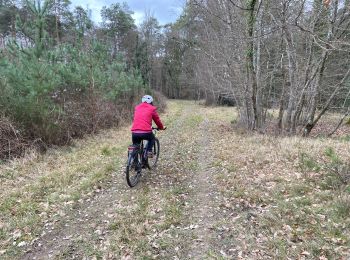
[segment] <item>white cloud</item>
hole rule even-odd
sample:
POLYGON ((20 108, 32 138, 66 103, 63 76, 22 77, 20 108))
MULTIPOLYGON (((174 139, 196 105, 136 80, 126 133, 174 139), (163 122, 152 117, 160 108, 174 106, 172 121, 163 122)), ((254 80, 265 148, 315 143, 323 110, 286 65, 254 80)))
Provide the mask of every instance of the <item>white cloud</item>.
POLYGON ((136 11, 134 11, 134 15, 133 13, 132 17, 135 21, 135 23, 138 27, 143 21, 145 16, 144 12, 136 11))
POLYGON ((119 2, 119 3, 126 2, 134 13, 132 16, 134 18, 136 25, 140 25, 144 19, 144 15, 146 11, 150 11, 158 20, 162 24, 163 24, 175 21, 183 9, 179 6, 183 6, 185 0, 127 0, 71 0, 72 4, 72 7, 79 5, 86 9, 88 7, 91 11, 91 19, 95 22, 99 24, 102 20, 100 13, 103 6, 109 6, 114 3, 119 2))

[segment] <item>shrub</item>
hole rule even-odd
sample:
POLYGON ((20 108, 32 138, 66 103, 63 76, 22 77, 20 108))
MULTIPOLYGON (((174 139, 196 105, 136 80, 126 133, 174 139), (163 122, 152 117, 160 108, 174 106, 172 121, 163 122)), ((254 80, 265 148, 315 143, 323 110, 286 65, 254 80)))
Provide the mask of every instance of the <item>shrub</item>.
POLYGON ((7 159, 20 156, 24 153, 25 149, 28 147, 28 143, 23 137, 18 129, 8 118, 4 117, 0 117, 0 158, 4 158, 7 159))
POLYGON ((110 60, 107 47, 93 41, 85 48, 66 45, 61 45, 52 50, 43 52, 38 59, 35 49, 22 49, 16 45, 11 45, 8 50, 8 55, 3 57, 0 61, 0 107, 6 117, 16 123, 23 133, 25 137, 33 140, 39 139, 48 144, 66 144, 73 137, 79 137, 86 133, 96 132, 98 129, 118 125, 122 117, 129 117, 135 98, 143 89, 142 79, 137 71, 127 70, 125 64, 121 58, 110 60))
POLYGON ((313 159, 312 157, 305 153, 301 153, 300 158, 299 164, 301 168, 301 169, 306 170, 318 172, 320 171, 321 167, 318 163, 318 162, 313 159))
POLYGON ((154 92, 150 94, 152 94, 155 101, 155 105, 157 106, 159 112, 164 112, 166 108, 166 102, 167 98, 161 93, 157 91, 152 91, 154 92))
POLYGON ((327 148, 325 153, 328 158, 330 158, 331 162, 331 163, 327 165, 327 167, 330 173, 330 176, 332 176, 336 179, 339 184, 338 186, 345 185, 343 184, 348 184, 350 181, 350 165, 346 162, 342 161, 338 156, 334 150, 335 149, 328 147, 330 148, 327 148))
POLYGON ((348 195, 343 195, 338 198, 334 204, 335 212, 338 217, 342 219, 345 219, 349 217, 350 211, 350 196, 348 195))

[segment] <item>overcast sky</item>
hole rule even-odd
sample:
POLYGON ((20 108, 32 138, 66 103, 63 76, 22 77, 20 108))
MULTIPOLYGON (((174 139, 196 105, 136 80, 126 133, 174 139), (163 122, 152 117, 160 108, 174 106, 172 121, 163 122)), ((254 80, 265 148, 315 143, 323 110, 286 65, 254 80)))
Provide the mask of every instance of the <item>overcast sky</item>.
POLYGON ((92 20, 97 23, 101 22, 100 10, 104 6, 109 6, 114 3, 121 3, 126 2, 132 11, 134 12, 133 17, 135 20, 136 24, 140 24, 142 22, 145 12, 151 12, 158 20, 160 24, 165 24, 170 22, 174 22, 178 17, 181 12, 184 5, 185 0, 125 0, 118 1, 120 0, 71 0, 73 6, 81 5, 84 9, 87 7, 92 10, 92 20))

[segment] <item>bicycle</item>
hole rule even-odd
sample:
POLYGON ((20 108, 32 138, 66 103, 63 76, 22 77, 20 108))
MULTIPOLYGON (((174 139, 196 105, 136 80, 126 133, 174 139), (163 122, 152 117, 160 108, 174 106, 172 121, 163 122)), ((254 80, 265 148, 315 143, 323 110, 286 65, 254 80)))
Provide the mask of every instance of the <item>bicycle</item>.
POLYGON ((148 141, 144 140, 138 145, 130 145, 128 148, 128 157, 126 169, 125 174, 126 172, 126 178, 127 182, 130 187, 134 187, 139 181, 141 176, 142 169, 147 168, 150 170, 155 168, 157 166, 157 162, 159 157, 160 147, 159 139, 156 136, 158 130, 160 129, 151 127, 154 135, 155 135, 155 140, 154 144, 152 148, 153 156, 152 158, 148 158, 146 149, 148 141))

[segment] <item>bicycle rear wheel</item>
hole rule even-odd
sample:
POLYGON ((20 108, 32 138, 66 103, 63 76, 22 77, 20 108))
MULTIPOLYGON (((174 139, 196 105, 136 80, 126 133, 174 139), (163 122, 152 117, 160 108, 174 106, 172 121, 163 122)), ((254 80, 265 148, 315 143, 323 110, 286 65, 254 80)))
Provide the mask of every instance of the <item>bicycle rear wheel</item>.
POLYGON ((127 182, 130 187, 134 187, 139 181, 141 174, 141 169, 142 171, 140 160, 140 153, 138 152, 134 152, 129 155, 126 170, 126 178, 127 182))
POLYGON ((148 158, 148 165, 151 169, 156 167, 157 166, 157 162, 159 157, 160 149, 160 144, 158 139, 156 137, 155 140, 154 144, 152 148, 153 156, 152 158, 148 158))

